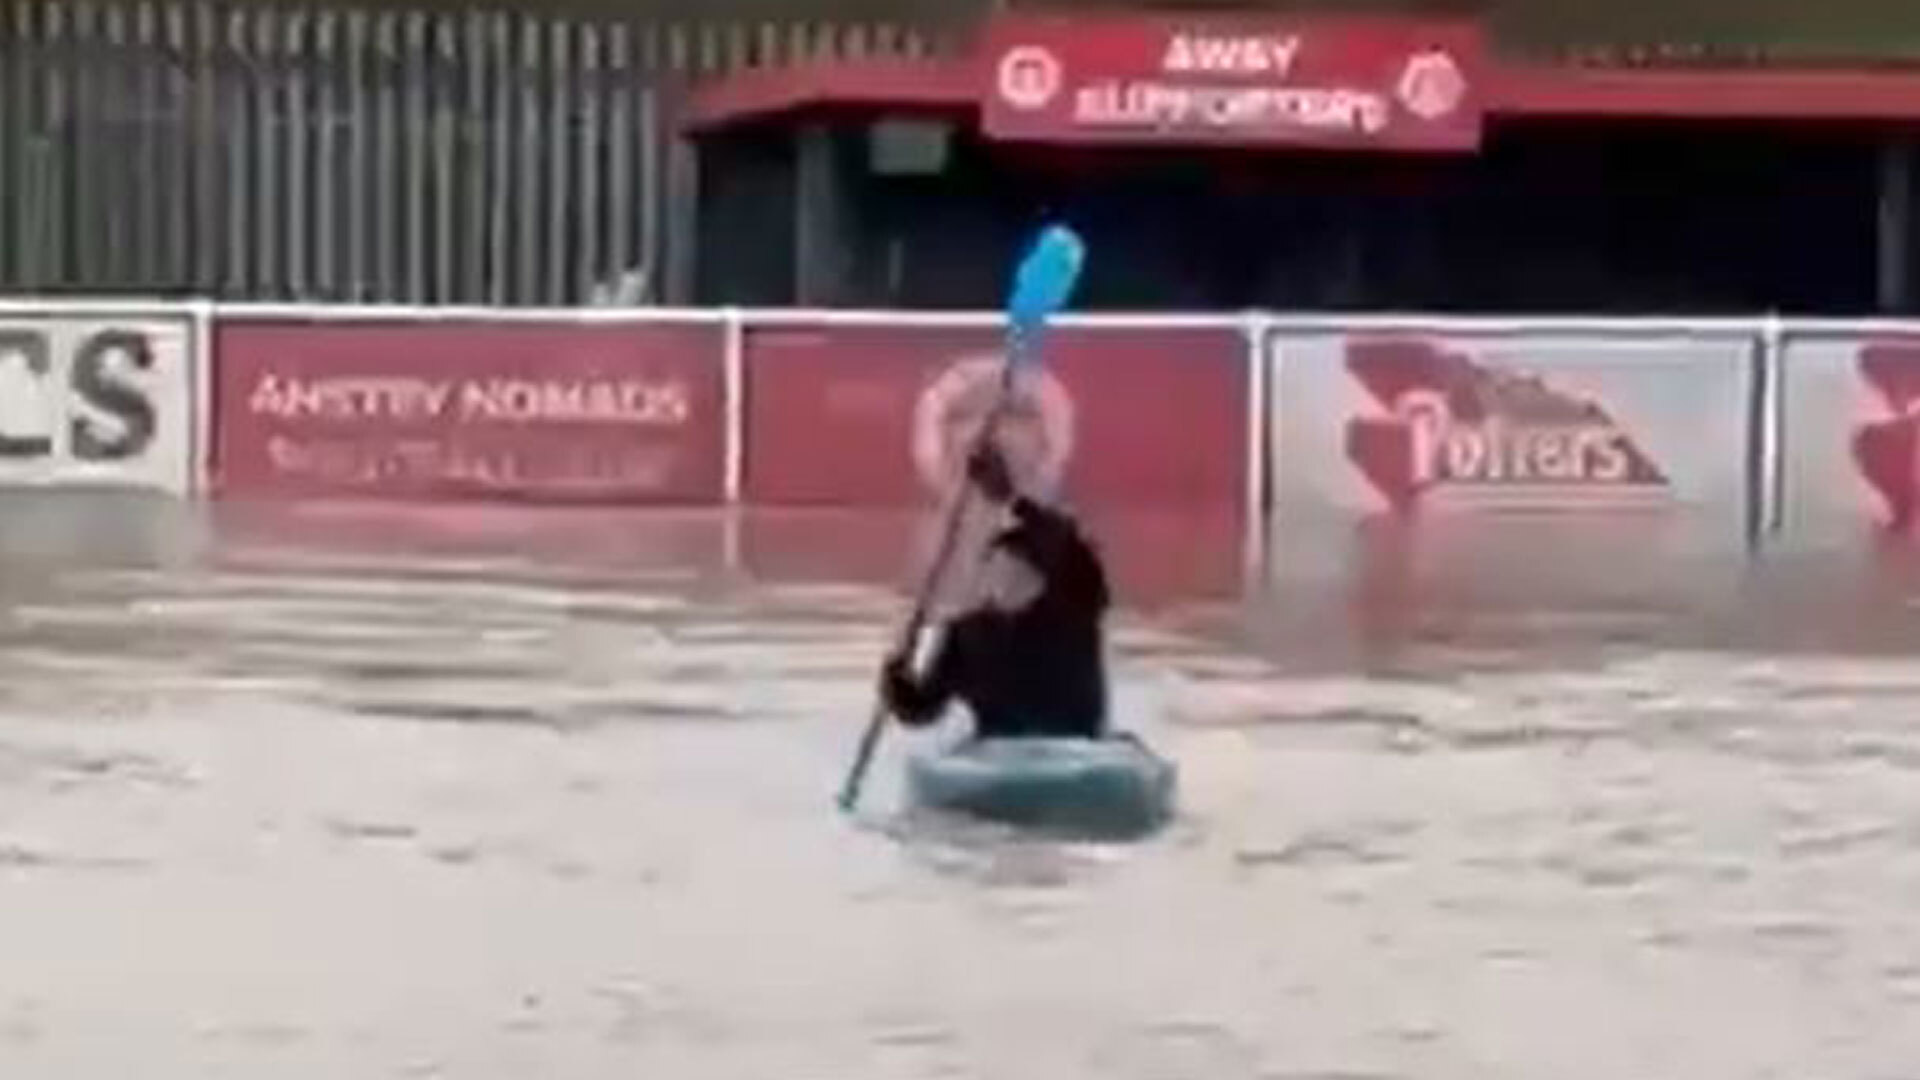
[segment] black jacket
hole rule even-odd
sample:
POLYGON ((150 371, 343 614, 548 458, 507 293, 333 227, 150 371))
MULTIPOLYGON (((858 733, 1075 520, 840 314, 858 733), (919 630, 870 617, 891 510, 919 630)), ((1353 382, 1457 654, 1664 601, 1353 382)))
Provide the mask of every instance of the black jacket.
POLYGON ((903 722, 916 727, 933 723, 951 700, 960 699, 974 716, 976 737, 1061 736, 1096 737, 1104 733, 1107 707, 1102 620, 1111 600, 1102 561, 1069 517, 1021 497, 1011 504, 1017 524, 995 540, 1034 566, 1045 583, 1035 601, 1017 611, 977 610, 952 621, 926 673, 917 680, 897 667, 889 670, 885 688, 890 707, 903 722))

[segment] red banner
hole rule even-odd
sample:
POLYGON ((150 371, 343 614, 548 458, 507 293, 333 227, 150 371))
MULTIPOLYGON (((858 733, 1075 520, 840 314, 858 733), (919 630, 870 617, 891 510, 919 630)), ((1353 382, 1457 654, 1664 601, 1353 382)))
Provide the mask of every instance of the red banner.
POLYGON ((1868 337, 1847 333, 1789 333, 1784 342, 1782 398, 1787 452, 1782 458, 1786 500, 1782 509, 1787 542, 1794 547, 1820 549, 1870 548, 1887 534, 1913 534, 1920 525, 1920 338, 1895 334, 1868 337))
POLYGON ((601 503, 717 503, 724 490, 723 333, 720 323, 327 323, 242 321, 217 327, 213 476, 222 494, 329 494, 425 498, 477 497, 601 503))
MULTIPOLYGON (((793 325, 750 328, 746 346, 748 429, 746 500, 761 505, 897 507, 923 504, 951 489, 958 456, 992 400, 1001 364, 1000 332, 993 328, 913 325, 793 325)), ((1026 484, 1044 489, 1059 488, 1083 508, 1106 510, 1237 510, 1245 500, 1248 362, 1246 340, 1235 328, 1072 328, 1057 329, 1048 337, 1046 364, 1017 384, 1014 404, 998 430, 1026 484)))
POLYGON ((1385 17, 1371 18, 1112 16, 1013 16, 996 17, 985 30, 983 128, 993 138, 1057 142, 1197 143, 1243 145, 1281 144, 1351 149, 1470 151, 1479 146, 1482 124, 1483 45, 1480 30, 1470 22, 1385 17))
POLYGON ((1884 508, 1884 522, 1895 531, 1911 532, 1920 510, 1920 340, 1888 339, 1866 343, 1860 348, 1858 368, 1871 405, 1858 411, 1864 416, 1856 425, 1850 444, 1862 480, 1872 489, 1884 508))

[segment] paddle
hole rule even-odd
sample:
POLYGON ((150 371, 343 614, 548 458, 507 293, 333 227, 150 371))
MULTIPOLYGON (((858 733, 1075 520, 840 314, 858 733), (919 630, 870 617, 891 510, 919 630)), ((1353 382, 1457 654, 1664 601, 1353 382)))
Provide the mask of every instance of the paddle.
MULTIPOLYGON (((972 443, 975 450, 991 441, 998 423, 1010 404, 1016 371, 1040 359, 1040 339, 1048 319, 1065 306, 1076 284, 1085 258, 1084 244, 1070 228, 1058 224, 1045 228, 1017 268, 1007 303, 1008 326, 1006 356, 994 401, 972 443)), ((935 589, 953 552, 973 485, 964 481, 950 504, 939 543, 892 656, 904 653, 914 645, 926 624, 935 589)), ((890 711, 883 695, 876 703, 839 796, 840 808, 850 811, 855 804, 890 711)))

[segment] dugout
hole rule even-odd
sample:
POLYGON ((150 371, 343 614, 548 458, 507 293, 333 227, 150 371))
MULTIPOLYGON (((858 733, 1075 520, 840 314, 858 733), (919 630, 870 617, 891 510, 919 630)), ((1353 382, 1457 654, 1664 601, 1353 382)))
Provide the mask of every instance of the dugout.
POLYGON ((991 21, 962 56, 864 61, 742 72, 698 88, 678 118, 695 151, 696 299, 702 303, 830 306, 995 307, 1013 251, 1044 216, 1066 215, 1095 251, 1081 298, 1085 308, 1490 311, 1521 313, 1910 313, 1920 306, 1913 279, 1913 137, 1920 114, 1920 71, 1881 67, 1576 67, 1518 63, 1494 54, 1471 23, 1417 18, 1006 16, 991 21))

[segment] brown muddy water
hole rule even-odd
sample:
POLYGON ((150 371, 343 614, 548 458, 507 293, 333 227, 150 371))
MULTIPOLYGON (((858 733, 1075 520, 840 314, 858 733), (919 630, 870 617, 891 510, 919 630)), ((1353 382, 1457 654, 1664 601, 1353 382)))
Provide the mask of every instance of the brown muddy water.
POLYGON ((1920 1075, 1920 674, 1906 655, 1920 634, 1904 569, 1819 579, 1784 568, 1723 572, 1718 600, 1626 598, 1560 608, 1514 595, 1351 582, 1232 595, 1163 593, 1118 620, 1113 644, 1118 715, 1181 764, 1183 816, 1161 836, 1123 847, 1061 843, 901 814, 896 771, 907 737, 889 736, 862 815, 844 818, 830 802, 867 707, 875 662, 903 605, 890 570, 836 573, 817 551, 807 575, 772 581, 742 554, 840 530, 783 530, 698 515, 562 511, 197 507, 120 497, 7 496, 0 516, 0 1076, 26 1078, 461 1078, 1316 1080, 1892 1079, 1920 1075))

